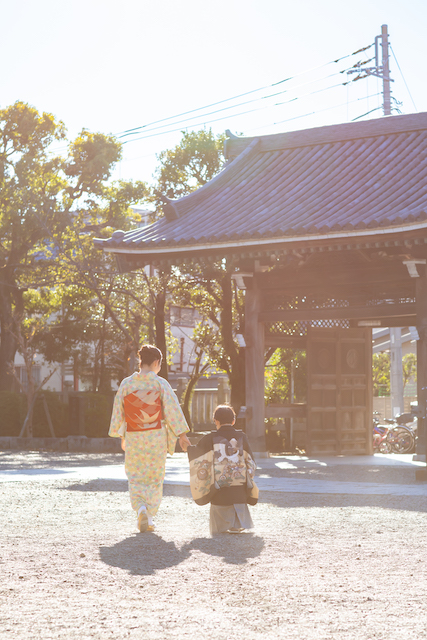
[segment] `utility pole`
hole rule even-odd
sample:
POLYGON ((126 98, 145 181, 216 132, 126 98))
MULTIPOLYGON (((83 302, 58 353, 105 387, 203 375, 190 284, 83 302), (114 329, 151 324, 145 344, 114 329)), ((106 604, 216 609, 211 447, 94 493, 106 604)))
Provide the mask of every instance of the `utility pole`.
MULTIPOLYGON (((383 91, 383 111, 384 115, 391 115, 391 105, 390 82, 389 57, 389 53, 388 32, 387 25, 382 25, 381 30, 382 65, 383 91)), ((376 61, 377 59, 377 43, 376 45, 376 61)), ((376 42, 379 37, 377 35, 376 42)))
POLYGON ((381 34, 375 37, 375 67, 366 67, 361 63, 357 63, 354 68, 348 71, 347 74, 356 73, 361 74, 355 80, 364 78, 370 75, 382 79, 383 83, 383 116, 391 115, 391 96, 390 83, 394 81, 390 78, 389 59, 389 48, 388 29, 387 25, 382 25, 381 30, 381 34), (379 47, 381 46, 381 63, 380 65, 379 47))

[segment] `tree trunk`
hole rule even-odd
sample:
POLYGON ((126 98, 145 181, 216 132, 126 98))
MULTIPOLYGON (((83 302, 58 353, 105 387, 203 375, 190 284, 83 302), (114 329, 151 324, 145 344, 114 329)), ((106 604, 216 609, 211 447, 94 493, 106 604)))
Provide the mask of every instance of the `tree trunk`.
POLYGON ((192 424, 190 406, 194 388, 200 376, 197 378, 190 378, 186 387, 183 401, 182 406, 183 414, 191 431, 193 426, 192 424))
POLYGON ((37 395, 36 393, 33 374, 32 353, 29 358, 27 353, 23 352, 27 374, 27 384, 28 384, 26 393, 27 401, 27 412, 22 429, 21 430, 20 437, 24 436, 33 437, 33 425, 32 423, 34 407, 37 395))
POLYGON ((36 401, 37 395, 33 394, 31 398, 27 393, 27 400, 28 404, 27 413, 24 422, 23 426, 19 435, 19 437, 33 437, 33 427, 32 423, 34 406, 36 401))
POLYGON ((155 323, 156 345, 161 351, 163 355, 162 366, 159 375, 167 380, 168 378, 167 354, 166 337, 165 309, 166 299, 166 286, 163 290, 156 294, 155 307, 155 323))
POLYGON ((111 391, 110 378, 107 371, 105 360, 105 349, 106 327, 107 312, 104 306, 104 313, 101 334, 100 345, 100 361, 99 382, 98 391, 101 393, 107 393, 111 391))
POLYGON ((0 285, 0 391, 11 391, 13 388, 13 378, 9 373, 10 368, 13 364, 17 348, 17 341, 14 335, 10 332, 14 327, 14 321, 12 309, 11 295, 7 283, 3 282, 0 285))
POLYGON ((228 358, 230 365, 230 369, 228 374, 231 392, 231 403, 237 415, 241 406, 245 405, 245 364, 244 353, 242 349, 237 349, 233 336, 233 296, 231 278, 230 273, 225 273, 220 280, 222 292, 221 326, 220 328, 224 350, 228 358))

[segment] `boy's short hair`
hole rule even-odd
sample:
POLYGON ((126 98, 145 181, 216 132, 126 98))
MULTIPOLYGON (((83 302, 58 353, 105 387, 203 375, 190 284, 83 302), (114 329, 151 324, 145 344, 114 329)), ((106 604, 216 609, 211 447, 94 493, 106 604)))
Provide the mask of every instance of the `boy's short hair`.
POLYGON ((227 424, 231 424, 235 421, 236 415, 234 410, 232 406, 226 405, 218 405, 214 412, 213 419, 219 422, 220 425, 227 424))

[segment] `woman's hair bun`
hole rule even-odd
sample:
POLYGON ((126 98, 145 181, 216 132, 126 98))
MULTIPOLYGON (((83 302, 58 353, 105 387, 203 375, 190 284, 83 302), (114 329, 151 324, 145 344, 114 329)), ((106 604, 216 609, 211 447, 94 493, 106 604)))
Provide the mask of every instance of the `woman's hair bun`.
POLYGON ((140 348, 138 352, 140 363, 140 365, 150 365, 157 360, 162 361, 162 352, 155 346, 149 344, 145 344, 140 348))

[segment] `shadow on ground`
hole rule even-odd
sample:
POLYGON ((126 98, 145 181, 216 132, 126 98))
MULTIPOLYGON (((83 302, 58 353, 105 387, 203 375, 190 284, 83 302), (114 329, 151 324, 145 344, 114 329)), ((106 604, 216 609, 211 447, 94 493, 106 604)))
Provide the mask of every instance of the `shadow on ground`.
MULTIPOLYGON (((277 507, 285 509, 312 508, 327 508, 366 507, 418 512, 423 513, 427 512, 427 486, 426 489, 426 496, 418 496, 373 495, 363 494, 317 494, 265 491, 260 492, 260 503, 271 504, 277 507)), ((116 479, 95 479, 89 481, 77 482, 60 489, 64 490, 88 492, 127 492, 128 488, 127 480, 116 479)), ((173 496, 192 500, 190 487, 181 485, 164 485, 163 496, 173 496)))
POLYGON ((117 543, 111 547, 100 546, 100 558, 105 564, 122 569, 133 575, 151 575, 157 572, 180 564, 191 556, 191 552, 196 550, 211 556, 221 557, 225 563, 233 565, 243 565, 250 559, 259 556, 264 546, 263 538, 247 533, 235 537, 225 533, 211 538, 196 538, 179 549, 173 541, 166 541, 155 533, 146 533, 144 534, 136 534, 117 543))
POLYGON ((427 489, 426 496, 403 496, 354 494, 319 494, 297 493, 274 492, 268 491, 260 493, 260 503, 267 503, 283 509, 314 508, 337 508, 356 507, 369 508, 419 512, 423 513, 427 512, 427 489))
MULTIPOLYGON (((61 490, 88 492, 109 492, 113 491, 120 492, 128 492, 128 483, 127 479, 109 479, 95 478, 97 479, 78 481, 64 487, 60 487, 61 490)), ((163 490, 163 496, 173 496, 192 499, 191 492, 189 486, 179 485, 164 485, 163 490)))
POLYGON ((76 482, 65 487, 60 487, 61 490, 88 492, 128 492, 128 481, 123 479, 92 479, 94 480, 76 482))
POLYGON ((117 543, 111 547, 100 546, 100 557, 101 561, 110 566, 117 567, 122 569, 133 575, 151 575, 159 571, 178 565, 189 557, 190 553, 188 549, 180 550, 173 541, 168 542, 164 540, 158 535, 154 533, 146 533, 144 534, 136 534, 117 543))
POLYGON ((24 451, 19 452, 15 451, 2 451, 0 454, 0 470, 4 470, 47 469, 51 470, 54 466, 59 466, 64 468, 73 467, 101 466, 112 465, 123 463, 125 454, 121 453, 92 454, 90 453, 84 454, 77 452, 46 452, 24 451))
POLYGON ((190 551, 197 550, 208 555, 220 557, 228 564, 237 565, 245 564, 251 558, 259 557, 264 547, 264 541, 262 537, 247 532, 239 535, 219 534, 212 538, 197 538, 192 541, 183 547, 183 551, 188 549, 190 551))

